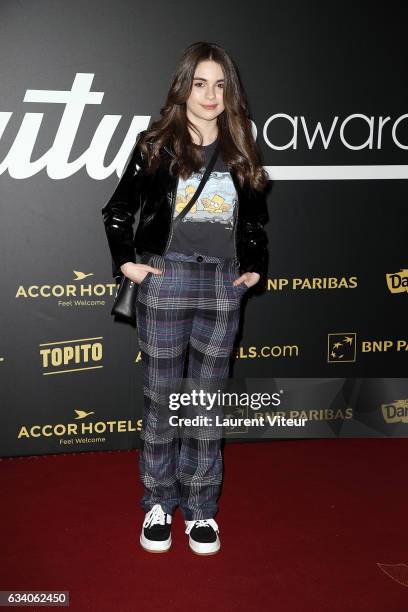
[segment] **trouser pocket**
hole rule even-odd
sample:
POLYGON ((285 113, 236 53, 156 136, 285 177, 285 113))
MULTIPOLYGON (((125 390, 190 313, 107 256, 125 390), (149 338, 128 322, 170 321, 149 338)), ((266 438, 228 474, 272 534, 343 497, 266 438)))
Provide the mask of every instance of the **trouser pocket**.
POLYGON ((151 271, 147 271, 141 282, 139 283, 139 287, 143 285, 153 278, 157 276, 163 277, 165 272, 165 261, 162 256, 154 253, 143 252, 141 256, 141 263, 152 266, 153 267, 158 268, 162 270, 162 275, 155 274, 151 271))
MULTIPOLYGON (((231 265, 231 272, 232 270, 231 279, 231 283, 232 283, 240 276, 239 265, 235 260, 232 260, 231 265)), ((243 282, 238 285, 232 285, 235 290, 243 292, 250 288, 243 282)))
MULTIPOLYGON (((152 258, 152 254, 144 252, 146 253, 142 253, 141 258, 141 263, 149 265, 151 265, 150 262, 152 258)), ((148 270, 139 285, 140 287, 145 282, 152 273, 148 270)))

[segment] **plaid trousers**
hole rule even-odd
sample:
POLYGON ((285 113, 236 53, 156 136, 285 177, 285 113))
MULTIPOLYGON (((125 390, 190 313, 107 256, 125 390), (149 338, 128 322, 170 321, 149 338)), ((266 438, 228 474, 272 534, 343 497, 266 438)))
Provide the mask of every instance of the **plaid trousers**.
POLYGON ((146 252, 142 254, 142 262, 161 269, 160 276, 149 271, 137 288, 136 317, 143 376, 143 418, 140 438, 142 446, 139 461, 140 476, 144 486, 144 494, 140 503, 146 513, 155 504, 160 502, 165 512, 172 514, 179 505, 186 520, 213 518, 218 510, 217 500, 220 494, 223 474, 223 460, 221 451, 222 431, 220 427, 177 428, 169 425, 169 397, 164 391, 180 389, 177 383, 185 379, 201 388, 219 383, 217 389, 228 378, 231 355, 239 322, 241 300, 248 287, 243 284, 234 287, 233 280, 240 275, 236 259, 212 257, 198 253, 189 256, 171 250, 163 256, 146 252))

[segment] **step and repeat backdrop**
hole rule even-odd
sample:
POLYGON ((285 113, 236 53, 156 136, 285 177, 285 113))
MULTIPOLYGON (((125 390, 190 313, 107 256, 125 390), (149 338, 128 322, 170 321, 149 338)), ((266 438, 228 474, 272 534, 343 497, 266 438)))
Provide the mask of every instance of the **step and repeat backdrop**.
POLYGON ((242 394, 271 393, 275 402, 240 403, 228 412, 226 441, 292 437, 406 436, 408 425, 408 329, 407 322, 408 258, 407 252, 408 138, 407 54, 402 13, 375 8, 359 13, 357 1, 349 10, 344 3, 258 2, 249 7, 245 1, 197 3, 192 14, 190 2, 95 1, 25 1, 0 5, 0 47, 2 52, 0 124, 1 238, 0 453, 7 456, 138 448, 143 404, 141 359, 136 328, 110 316, 115 290, 101 210, 114 191, 137 134, 159 116, 175 66, 185 46, 203 39, 223 45, 235 60, 248 97, 253 128, 272 182, 268 200, 269 269, 266 292, 245 298, 233 359, 232 377, 242 394), (252 424, 255 417, 264 421, 263 428, 252 424))

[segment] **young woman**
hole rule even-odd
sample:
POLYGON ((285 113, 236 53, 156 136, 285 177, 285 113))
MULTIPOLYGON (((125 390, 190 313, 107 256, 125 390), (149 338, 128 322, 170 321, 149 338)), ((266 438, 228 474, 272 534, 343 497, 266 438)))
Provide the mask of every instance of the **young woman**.
POLYGON ((182 510, 191 549, 198 554, 214 554, 220 549, 219 527, 214 519, 222 480, 223 463, 219 427, 204 426, 191 429, 169 426, 169 396, 162 392, 174 387, 180 378, 195 382, 201 388, 226 379, 238 324, 242 297, 249 288, 261 289, 266 278, 268 255, 264 225, 268 219, 265 191, 268 181, 252 132, 243 90, 234 63, 225 50, 216 44, 199 42, 187 47, 177 66, 160 119, 139 134, 128 164, 111 199, 102 210, 112 261, 113 276, 118 279, 122 274, 138 284, 136 317, 144 380, 144 406, 139 467, 144 489, 141 505, 145 512, 140 538, 141 547, 151 552, 164 552, 170 549, 172 517, 178 505, 182 510), (174 221, 192 197, 216 147, 219 155, 203 189, 189 212, 174 225, 174 221), (135 214, 140 209, 140 217, 135 236, 133 229, 135 214))

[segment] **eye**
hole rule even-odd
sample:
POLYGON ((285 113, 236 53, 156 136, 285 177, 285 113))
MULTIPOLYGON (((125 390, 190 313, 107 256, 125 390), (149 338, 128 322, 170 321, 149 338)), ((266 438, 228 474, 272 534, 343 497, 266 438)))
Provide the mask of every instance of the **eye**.
MULTIPOLYGON (((202 82, 197 82, 194 84, 197 88, 197 86, 200 87, 205 84, 202 82)), ((219 82, 218 87, 222 89, 224 88, 224 84, 219 82)))

